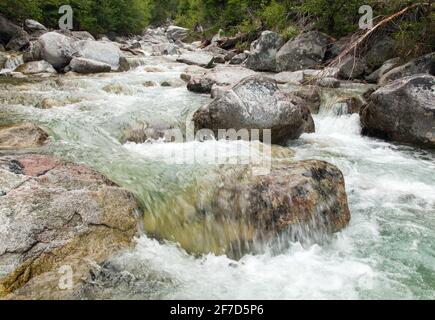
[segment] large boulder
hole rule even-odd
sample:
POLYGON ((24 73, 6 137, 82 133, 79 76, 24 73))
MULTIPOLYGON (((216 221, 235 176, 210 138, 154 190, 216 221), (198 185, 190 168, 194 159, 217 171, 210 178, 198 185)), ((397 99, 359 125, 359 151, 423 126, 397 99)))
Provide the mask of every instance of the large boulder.
POLYGON ((212 44, 203 49, 203 51, 211 54, 214 58, 214 62, 217 63, 226 63, 226 62, 231 60, 236 54, 236 52, 227 50, 219 47, 218 45, 212 44))
POLYGON ((14 36, 9 42, 6 47, 6 49, 14 51, 21 51, 27 49, 30 43, 30 39, 28 35, 25 31, 21 31, 18 35, 14 36))
POLYGON ((29 40, 30 42, 29 36, 26 31, 25 31, 20 27, 14 24, 0 14, 0 43, 3 43, 6 47, 6 49, 11 50, 17 51, 26 49, 29 45, 29 40))
POLYGON ((169 40, 171 40, 174 42, 176 42, 178 40, 184 40, 187 36, 189 32, 189 29, 177 26, 169 26, 166 31, 166 34, 169 40))
POLYGON ((431 53, 423 56, 412 60, 404 65, 395 68, 386 73, 380 78, 379 83, 382 85, 386 83, 403 77, 410 76, 418 74, 426 74, 435 75, 435 52, 431 53))
POLYGON ((385 61, 381 67, 374 71, 372 73, 365 77, 365 80, 372 83, 377 83, 386 73, 400 65, 400 58, 395 58, 385 61))
POLYGON ((119 250, 129 247, 138 229, 135 211, 138 205, 132 194, 114 184, 93 170, 49 156, 41 155, 0 156, 0 231, 0 297, 12 299, 58 299, 74 297, 74 292, 88 275, 92 264, 101 263, 119 250), (71 288, 63 288, 58 284, 67 270, 71 270, 71 288))
POLYGON ((352 55, 347 55, 339 62, 338 66, 339 72, 338 77, 345 80, 363 78, 362 77, 367 71, 367 63, 366 58, 352 55))
POLYGON ((370 95, 368 99, 368 103, 361 112, 361 119, 364 133, 369 135, 383 138, 389 140, 427 146, 435 148, 435 76, 421 74, 396 80, 380 88, 370 95))
POLYGON ((71 69, 71 71, 83 74, 100 73, 106 72, 110 72, 112 67, 108 64, 89 59, 83 58, 73 58, 70 63, 69 65, 71 69))
POLYGON ((75 47, 75 41, 71 38, 56 32, 49 32, 44 34, 39 38, 38 43, 34 48, 35 52, 32 52, 32 58, 36 56, 39 50, 40 58, 41 58, 49 63, 58 70, 63 68, 68 65, 75 54, 77 54, 77 50, 75 47))
POLYGON ((30 74, 49 73, 53 73, 53 74, 57 73, 55 69, 54 69, 52 65, 45 61, 41 60, 42 61, 36 61, 28 62, 19 66, 15 69, 16 72, 20 72, 24 74, 30 74))
POLYGON ((203 52, 188 52, 183 54, 177 58, 177 61, 183 63, 190 65, 195 65, 206 68, 211 68, 213 65, 214 60, 214 56, 211 54, 203 52))
POLYGON ((253 175, 251 165, 222 165, 216 175, 213 169, 207 171, 206 185, 199 184, 203 192, 193 195, 190 190, 186 196, 189 200, 178 201, 174 199, 167 210, 158 213, 145 215, 145 229, 150 234, 154 234, 163 239, 173 239, 188 251, 201 254, 213 253, 217 255, 225 255, 237 259, 248 253, 261 252, 263 246, 277 239, 311 243, 316 242, 322 244, 333 233, 344 229, 350 221, 350 215, 343 176, 339 169, 329 163, 313 160, 296 162, 272 145, 272 153, 279 152, 286 157, 277 161, 280 156, 274 155, 277 163, 273 162, 268 173, 261 175, 253 175))
POLYGON ((20 149, 31 148, 35 148, 39 147, 43 145, 47 142, 48 137, 47 133, 40 128, 31 123, 23 123, 16 125, 0 126, 0 150, 20 149))
POLYGON ((192 75, 189 79, 187 87, 189 91, 200 93, 210 93, 213 85, 217 85, 222 87, 234 85, 239 82, 243 79, 247 77, 255 74, 255 72, 249 69, 243 67, 237 66, 220 65, 203 74, 197 75, 192 75))
POLYGON ((24 29, 28 32, 30 33, 38 31, 47 31, 47 28, 43 25, 37 21, 30 19, 26 19, 24 23, 24 29))
POLYGON ((75 46, 79 57, 92 60, 106 64, 110 65, 112 70, 118 71, 120 67, 120 63, 122 56, 121 50, 114 44, 110 42, 97 41, 87 40, 83 40, 77 42, 75 46))
POLYGON ((276 56, 277 70, 278 72, 285 71, 295 71, 308 68, 318 67, 323 61, 329 45, 334 39, 325 34, 315 31, 309 31, 311 32, 304 33, 289 41, 279 50, 276 56))
POLYGON ((95 41, 94 35, 93 37, 89 32, 85 31, 72 31, 71 34, 72 37, 77 40, 91 40, 95 41))
POLYGON ((270 31, 264 31, 261 35, 256 41, 252 43, 250 53, 246 62, 246 67, 256 71, 276 71, 276 58, 278 50, 285 44, 284 39, 278 34, 274 32, 270 31))
POLYGON ((37 40, 43 34, 48 32, 48 29, 43 25, 37 21, 35 20, 30 19, 26 19, 24 23, 24 28, 26 32, 30 35, 32 41, 33 40, 37 40))
POLYGON ((296 139, 312 124, 305 121, 311 119, 311 115, 307 119, 306 114, 307 110, 296 104, 294 96, 285 93, 279 90, 276 81, 267 77, 255 75, 246 78, 241 81, 224 94, 217 98, 207 105, 201 108, 194 114, 193 119, 196 130, 205 129, 209 129, 213 131, 216 137, 219 129, 233 129, 237 130, 244 129, 259 129, 261 133, 267 129, 271 129, 272 139, 272 143, 279 144, 291 139, 296 139))
POLYGON ((153 44, 168 43, 169 41, 164 30, 162 28, 158 28, 152 29, 154 28, 147 28, 149 29, 145 29, 142 36, 141 41, 149 45, 153 44))
POLYGON ((4 17, 4 16, 0 15, 0 41, 5 45, 18 33, 20 32, 21 28, 18 26, 14 24, 4 17))
POLYGON ((367 64, 367 72, 370 73, 382 66, 386 61, 393 58, 397 56, 396 47, 396 43, 391 37, 387 36, 377 38, 373 39, 369 49, 367 51, 364 56, 367 64))

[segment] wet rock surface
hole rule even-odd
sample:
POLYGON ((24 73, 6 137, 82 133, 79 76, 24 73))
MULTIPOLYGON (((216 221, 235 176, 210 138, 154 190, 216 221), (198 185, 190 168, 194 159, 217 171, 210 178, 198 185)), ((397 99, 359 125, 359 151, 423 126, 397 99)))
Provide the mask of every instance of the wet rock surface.
POLYGON ((134 213, 138 205, 132 194, 117 186, 101 175, 92 170, 77 164, 73 164, 51 156, 37 155, 24 155, 20 156, 0 156, 0 184, 3 194, 0 198, 0 267, 0 297, 11 299, 33 298, 54 299, 74 297, 74 292, 88 274, 92 263, 100 263, 119 250, 128 248, 137 232, 137 221, 134 213), (72 270, 74 286, 67 291, 59 287, 59 269, 66 266, 72 270))
POLYGON ((6 126, 0 126, 0 150, 9 150, 14 149, 33 148, 40 147, 46 143, 48 139, 48 135, 40 128, 33 124, 29 123, 24 123, 22 124, 6 126))

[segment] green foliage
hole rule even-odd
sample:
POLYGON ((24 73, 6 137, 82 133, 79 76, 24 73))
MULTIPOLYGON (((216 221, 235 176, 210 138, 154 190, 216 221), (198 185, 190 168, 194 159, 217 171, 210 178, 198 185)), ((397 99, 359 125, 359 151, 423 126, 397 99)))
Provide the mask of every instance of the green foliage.
POLYGON ((358 27, 358 21, 360 16, 358 12, 359 7, 363 5, 370 4, 370 1, 364 0, 305 0, 298 8, 298 10, 303 13, 317 17, 317 27, 322 31, 326 32, 331 35, 340 36, 344 35, 350 32, 355 31, 358 27))
POLYGON ((281 31, 281 34, 285 41, 287 41, 297 36, 300 32, 299 28, 297 26, 293 25, 289 25, 289 26, 285 28, 285 29, 281 31))
POLYGON ((10 19, 14 20, 18 22, 22 22, 26 19, 30 18, 37 19, 42 19, 42 13, 41 9, 39 5, 41 0, 0 0, 0 13, 10 19))
POLYGON ((74 13, 73 19, 75 29, 90 31, 92 34, 101 33, 114 32, 122 34, 138 33, 150 23, 153 13, 155 0, 0 0, 0 12, 9 18, 19 23, 29 18, 35 19, 49 27, 56 28, 60 17, 59 8, 63 5, 71 5, 74 13))
POLYGON ((280 31, 286 29, 287 21, 287 9, 285 5, 274 0, 273 0, 267 5, 263 6, 262 10, 260 11, 258 15, 266 28, 271 30, 280 31))
POLYGON ((399 30, 393 34, 396 41, 398 55, 405 61, 418 56, 422 55, 426 53, 435 51, 435 13, 432 12, 422 19, 415 21, 404 21, 399 24, 399 30))
MULTIPOLYGON (((306 24, 315 23, 316 28, 338 38, 357 30, 360 16, 358 10, 361 5, 372 5, 375 17, 384 17, 414 3, 423 3, 423 0, 257 0, 0 0, 0 12, 20 24, 27 18, 32 18, 51 28, 57 28, 60 15, 58 11, 61 5, 71 5, 74 11, 74 29, 79 30, 87 30, 94 34, 103 34, 111 32, 122 34, 130 34, 139 33, 149 24, 161 25, 171 18, 174 23, 192 29, 201 25, 205 31, 200 36, 210 38, 222 28, 225 35, 233 35, 239 33, 246 35, 244 41, 237 46, 241 50, 248 49, 250 41, 257 35, 259 30, 272 30, 280 33, 287 40, 295 37, 306 24)), ((395 21, 394 28, 394 36, 398 43, 398 48, 401 56, 408 57, 434 50, 434 13, 424 12, 417 10, 413 16, 395 21)), ((198 33, 193 33, 192 38, 197 37, 198 33)))

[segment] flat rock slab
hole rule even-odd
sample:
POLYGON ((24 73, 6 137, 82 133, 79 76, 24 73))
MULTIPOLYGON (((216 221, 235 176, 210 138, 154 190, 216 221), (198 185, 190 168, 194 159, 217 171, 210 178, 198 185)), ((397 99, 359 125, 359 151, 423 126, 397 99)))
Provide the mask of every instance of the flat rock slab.
POLYGON ((190 65, 195 65, 200 66, 206 68, 210 68, 213 66, 214 56, 210 54, 202 52, 189 52, 183 54, 177 58, 177 61, 183 63, 190 65))

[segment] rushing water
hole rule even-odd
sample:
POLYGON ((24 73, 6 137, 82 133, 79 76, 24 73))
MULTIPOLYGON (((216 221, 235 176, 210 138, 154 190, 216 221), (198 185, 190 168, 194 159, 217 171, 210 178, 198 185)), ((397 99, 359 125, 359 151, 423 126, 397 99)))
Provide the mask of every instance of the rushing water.
MULTIPOLYGON (((106 273, 129 279, 114 286, 104 277, 95 277, 101 284, 98 289, 88 288, 83 297, 113 298, 258 299, 318 299, 435 298, 435 158, 433 152, 393 144, 361 136, 359 116, 355 114, 338 116, 325 105, 315 117, 316 133, 304 135, 289 145, 297 159, 322 159, 337 165, 344 173, 352 218, 350 226, 327 243, 306 248, 294 242, 281 252, 271 250, 259 255, 247 255, 236 262, 223 255, 192 256, 188 254, 175 243, 156 240, 144 235, 137 239, 136 248, 112 259, 105 267, 106 273)), ((146 72, 141 65, 131 72, 90 77, 76 77, 13 85, 0 93, 5 114, 1 119, 30 119, 47 129, 56 141, 44 151, 90 165, 137 194, 148 211, 156 213, 173 204, 172 200, 181 196, 187 201, 189 186, 193 181, 204 174, 208 167, 173 163, 170 156, 191 150, 198 143, 202 149, 227 150, 228 145, 223 142, 189 142, 182 144, 148 143, 140 144, 119 142, 126 128, 145 123, 164 122, 174 127, 182 127, 187 115, 210 99, 205 96, 189 93, 185 88, 147 87, 144 82, 177 79, 185 66, 160 58, 147 58, 143 63, 159 66, 161 72, 146 72), (44 98, 57 99, 63 106, 47 110, 31 108, 44 98), (19 97, 8 95, 10 89, 20 91, 19 97)), ((251 151, 252 146, 241 144, 239 150, 251 151)), ((326 94, 326 100, 333 99, 326 94)))

